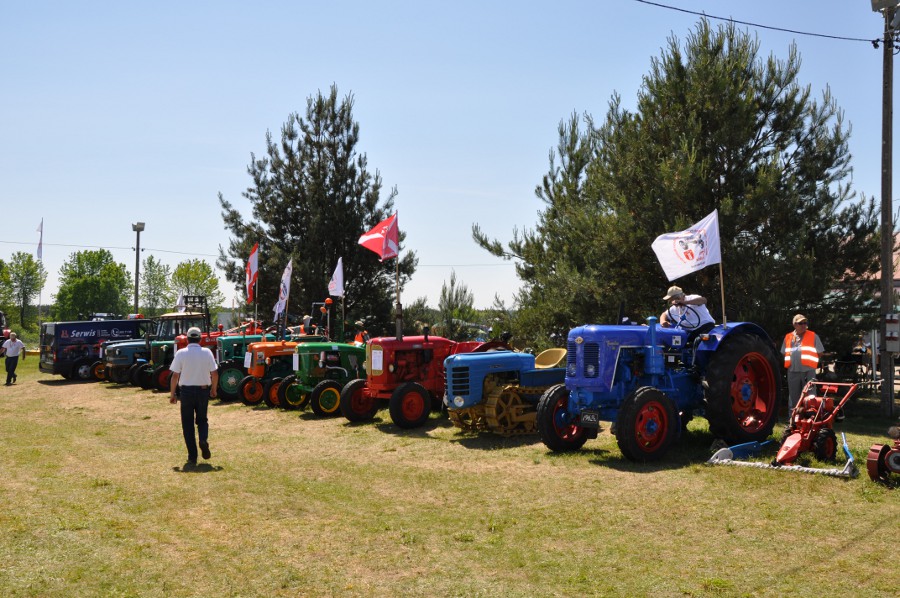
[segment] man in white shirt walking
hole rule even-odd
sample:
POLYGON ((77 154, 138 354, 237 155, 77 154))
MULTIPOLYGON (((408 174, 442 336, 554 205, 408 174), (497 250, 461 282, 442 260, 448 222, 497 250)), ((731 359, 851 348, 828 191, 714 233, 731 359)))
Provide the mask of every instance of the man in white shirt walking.
POLYGON ((182 470, 192 469, 197 465, 198 450, 197 439, 194 433, 194 424, 196 423, 200 451, 204 459, 209 459, 211 455, 208 443, 208 425, 207 414, 209 397, 215 398, 218 379, 217 365, 211 350, 200 346, 201 332, 199 328, 191 327, 187 332, 188 346, 176 352, 170 368, 172 374, 170 386, 170 402, 174 405, 178 400, 176 391, 180 385, 181 415, 182 430, 189 457, 182 470))
POLYGON ((16 332, 10 332, 9 339, 3 342, 2 347, 2 352, 6 355, 5 364, 5 368, 7 373, 7 377, 5 385, 9 386, 16 382, 17 378, 15 371, 18 365, 19 357, 24 361, 25 357, 25 347, 21 340, 18 340, 16 332))

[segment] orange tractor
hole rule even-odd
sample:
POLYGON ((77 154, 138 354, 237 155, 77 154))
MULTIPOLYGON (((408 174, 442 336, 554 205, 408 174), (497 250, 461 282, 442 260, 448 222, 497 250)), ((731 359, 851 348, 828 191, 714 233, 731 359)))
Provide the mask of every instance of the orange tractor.
POLYGON ((340 405, 341 413, 352 422, 367 421, 373 419, 383 400, 388 402, 391 419, 397 426, 407 429, 421 426, 428 418, 433 409, 439 409, 446 389, 444 361, 450 355, 501 348, 511 349, 505 341, 493 341, 482 343, 470 341, 458 342, 435 336, 429 336, 427 326, 424 335, 405 337, 382 337, 371 339, 366 346, 366 379, 355 379, 347 383, 341 391, 340 405))
POLYGON ((245 405, 252 406, 264 402, 272 408, 280 405, 278 394, 279 386, 284 378, 295 373, 294 361, 298 344, 326 340, 323 336, 311 335, 289 336, 289 340, 281 340, 250 343, 244 355, 244 367, 247 374, 241 381, 238 388, 238 396, 245 405))

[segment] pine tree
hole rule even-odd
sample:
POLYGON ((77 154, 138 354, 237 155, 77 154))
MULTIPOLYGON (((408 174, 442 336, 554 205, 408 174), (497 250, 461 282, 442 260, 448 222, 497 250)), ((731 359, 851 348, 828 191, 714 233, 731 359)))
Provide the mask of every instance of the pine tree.
MULTIPOLYGON (((382 200, 382 182, 379 172, 369 173, 365 154, 358 154, 359 124, 352 119, 353 97, 349 95, 339 101, 337 88, 332 86, 328 95, 319 94, 308 99, 305 117, 294 112, 282 127, 280 143, 267 133, 267 156, 259 158, 252 154, 248 171, 254 183, 243 195, 252 205, 252 217, 247 221, 231 203, 219 196, 224 222, 232 237, 227 250, 221 248, 217 264, 238 290, 245 292, 245 263, 254 244, 259 242, 259 271, 258 296, 260 317, 269 317, 276 302, 282 273, 289 260, 293 257, 293 272, 288 311, 295 316, 308 314, 313 302, 322 301, 327 295, 327 286, 338 259, 343 257, 346 314, 348 321, 364 318, 371 332, 393 330, 392 306, 395 301, 396 260, 380 263, 376 254, 357 245, 360 236, 392 213, 396 188, 382 200)), ((417 261, 414 252, 402 251, 399 267, 401 289, 414 272, 417 261)), ((332 328, 339 331, 340 323, 332 321, 332 328)))

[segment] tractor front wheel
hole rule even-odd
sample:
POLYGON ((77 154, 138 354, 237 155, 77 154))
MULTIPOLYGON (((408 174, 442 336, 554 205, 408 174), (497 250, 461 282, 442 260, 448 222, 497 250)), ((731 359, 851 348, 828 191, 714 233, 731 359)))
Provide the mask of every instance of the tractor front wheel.
POLYGON ((366 381, 365 379, 354 379, 346 384, 341 392, 340 410, 343 416, 349 421, 354 422, 370 421, 374 418, 379 406, 379 398, 372 396, 367 396, 364 392, 366 381))
POLYGON ((393 422, 400 428, 409 429, 419 427, 425 423, 431 413, 431 397, 429 392, 420 384, 413 382, 408 382, 403 384, 394 391, 389 402, 389 411, 393 422))
POLYGON ((145 390, 150 390, 154 385, 153 377, 154 371, 152 364, 144 364, 138 371, 137 377, 140 387, 145 390))
POLYGON ((268 381, 265 386, 263 395, 263 399, 267 406, 271 408, 276 408, 280 406, 278 398, 278 391, 283 379, 279 376, 268 381))
POLYGON ((139 373, 146 364, 145 362, 136 362, 128 368, 126 376, 126 381, 133 386, 140 386, 140 375, 139 373))
POLYGON ((218 393, 220 400, 225 400, 232 401, 238 399, 238 392, 240 383, 245 375, 243 369, 231 363, 224 363, 219 367, 218 378, 218 393))
POLYGON ((156 389, 163 392, 169 391, 172 373, 168 366, 163 365, 158 367, 153 370, 153 383, 156 389))
POLYGON ((309 394, 304 392, 295 375, 289 375, 283 379, 277 390, 279 406, 285 409, 291 410, 302 409, 309 403, 309 394))
POLYGON ((569 393, 563 384, 558 384, 549 388, 541 397, 537 406, 537 426, 542 442, 551 450, 557 452, 568 452, 580 449, 588 439, 585 429, 571 422, 571 418, 568 412, 568 403, 569 393))
POLYGON ((258 405, 263 400, 264 388, 260 380, 253 376, 246 376, 240 383, 238 393, 243 405, 252 406, 258 405))
POLYGON ((310 403, 312 410, 317 416, 326 417, 335 415, 340 411, 341 393, 341 387, 335 380, 324 380, 316 385, 310 394, 310 403))
POLYGON ((674 402, 666 395, 653 387, 641 387, 626 397, 618 414, 616 435, 619 448, 627 459, 634 461, 656 461, 663 457, 677 439, 681 428, 674 402))
POLYGON ((91 376, 94 380, 101 381, 106 380, 106 375, 105 362, 101 360, 93 363, 91 367, 91 376))
POLYGON ((782 391, 780 382, 779 365, 774 348, 762 338, 754 334, 736 332, 726 337, 711 357, 706 373, 706 415, 711 433, 733 444, 765 440, 772 432, 781 398, 782 391))

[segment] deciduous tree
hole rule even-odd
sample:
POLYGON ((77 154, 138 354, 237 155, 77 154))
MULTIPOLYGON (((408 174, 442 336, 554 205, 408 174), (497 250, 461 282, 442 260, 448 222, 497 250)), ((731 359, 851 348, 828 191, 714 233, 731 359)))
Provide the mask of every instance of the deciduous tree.
POLYGON ((107 249, 81 251, 73 253, 59 270, 59 289, 56 295, 55 316, 56 320, 72 320, 95 313, 108 313, 123 314, 129 311, 129 292, 133 290, 131 277, 124 264, 116 263, 107 249))
POLYGON ((9 282, 16 306, 19 312, 20 325, 25 326, 26 322, 26 313, 33 300, 37 298, 45 283, 47 275, 42 263, 34 259, 32 253, 20 252, 14 252, 8 268, 9 282))
POLYGON ((148 317, 154 317, 160 314, 167 308, 171 292, 170 286, 171 270, 170 266, 163 264, 150 255, 143 261, 140 277, 140 298, 143 313, 148 317))

